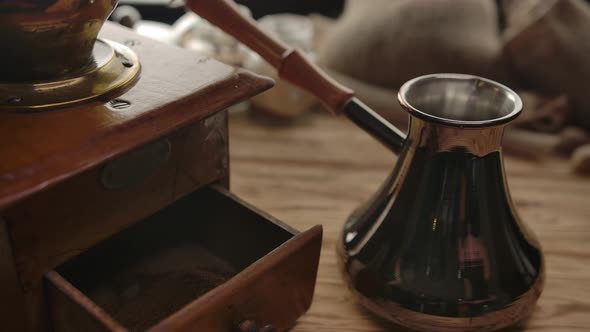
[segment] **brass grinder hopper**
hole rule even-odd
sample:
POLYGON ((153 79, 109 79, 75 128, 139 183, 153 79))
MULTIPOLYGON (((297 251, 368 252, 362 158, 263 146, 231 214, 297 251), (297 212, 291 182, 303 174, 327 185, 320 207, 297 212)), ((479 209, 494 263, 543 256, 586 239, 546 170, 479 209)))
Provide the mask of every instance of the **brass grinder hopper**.
POLYGON ((124 91, 135 82, 140 71, 140 64, 136 55, 127 46, 107 40, 96 39, 103 24, 117 4, 119 0, 48 0, 42 1, 24 0, 22 1, 0 1, 0 39, 3 45, 0 54, 0 111, 34 111, 73 105, 100 97, 107 98, 124 91))

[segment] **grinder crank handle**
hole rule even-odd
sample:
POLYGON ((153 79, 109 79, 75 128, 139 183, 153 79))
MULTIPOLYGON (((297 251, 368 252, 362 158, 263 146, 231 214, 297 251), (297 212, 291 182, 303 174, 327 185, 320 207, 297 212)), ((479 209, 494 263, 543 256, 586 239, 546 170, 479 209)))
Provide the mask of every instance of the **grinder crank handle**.
POLYGON ((405 140, 405 135, 390 123, 355 97, 353 91, 335 81, 314 64, 309 61, 301 51, 287 46, 261 30, 253 19, 243 16, 239 11, 236 4, 231 0, 186 0, 187 7, 211 23, 217 26, 250 48, 258 54, 277 70, 279 76, 317 97, 323 104, 335 114, 344 113, 356 124, 390 148, 395 152, 399 152, 405 140))

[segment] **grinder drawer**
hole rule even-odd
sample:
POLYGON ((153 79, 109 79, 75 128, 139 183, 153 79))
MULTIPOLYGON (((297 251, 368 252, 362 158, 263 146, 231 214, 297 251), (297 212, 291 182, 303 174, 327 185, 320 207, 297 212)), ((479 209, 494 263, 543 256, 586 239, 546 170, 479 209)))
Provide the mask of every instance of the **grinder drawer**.
POLYGON ((211 186, 197 191, 93 247, 46 274, 46 289, 51 323, 55 331, 234 331, 241 322, 249 320, 261 325, 272 325, 280 330, 290 327, 308 308, 312 299, 321 244, 322 230, 317 226, 300 233, 251 207, 220 186, 211 186))

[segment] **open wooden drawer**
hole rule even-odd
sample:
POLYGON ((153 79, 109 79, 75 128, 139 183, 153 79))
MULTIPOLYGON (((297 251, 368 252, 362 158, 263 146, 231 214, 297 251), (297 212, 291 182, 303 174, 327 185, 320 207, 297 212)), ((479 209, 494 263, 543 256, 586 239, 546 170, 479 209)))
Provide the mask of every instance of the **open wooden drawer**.
POLYGON ((260 326, 270 324, 280 330, 290 327, 308 308, 312 299, 321 244, 322 230, 317 226, 300 233, 269 216, 249 206, 220 186, 211 186, 197 191, 88 250, 46 274, 46 289, 51 323, 56 332, 65 331, 234 331, 239 324, 246 320, 254 321, 260 326))

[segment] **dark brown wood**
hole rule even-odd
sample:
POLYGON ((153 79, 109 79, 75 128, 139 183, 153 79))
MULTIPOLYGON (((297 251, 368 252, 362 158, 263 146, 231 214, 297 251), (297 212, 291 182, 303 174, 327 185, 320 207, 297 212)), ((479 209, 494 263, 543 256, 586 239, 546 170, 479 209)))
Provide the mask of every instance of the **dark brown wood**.
POLYGON ((270 64, 278 70, 279 76, 291 82, 315 96, 325 104, 327 108, 336 113, 340 113, 345 104, 354 96, 353 91, 336 82, 315 65, 308 60, 300 51, 290 48, 261 30, 257 27, 255 21, 240 14, 235 4, 230 0, 188 0, 187 6, 201 16, 236 38, 256 52, 270 64))
POLYGON ((120 189, 107 189, 99 183, 102 167, 94 167, 79 176, 66 180, 61 184, 20 202, 3 212, 10 226, 16 263, 26 286, 50 268, 59 264, 93 244, 117 232, 199 187, 227 176, 227 169, 226 113, 222 112, 212 116, 205 121, 195 124, 166 136, 171 143, 171 157, 157 172, 141 183, 120 189), (205 123, 215 124, 216 128, 209 128, 205 123))
POLYGON ((227 112, 222 110, 273 85, 271 80, 138 36, 127 30, 107 24, 102 36, 129 45, 138 53, 143 68, 140 80, 112 103, 106 100, 90 102, 79 107, 30 114, 0 113, 0 136, 6 144, 0 145, 0 280, 2 314, 11 316, 2 322, 3 326, 17 331, 118 331, 152 329, 157 331, 192 330, 231 330, 240 322, 250 319, 264 326, 289 327, 311 304, 318 264, 322 230, 317 226, 300 233, 244 203, 224 189, 229 185, 227 112), (118 311, 119 300, 127 301, 134 294, 144 296, 139 302, 128 302, 118 311), (108 296, 118 289, 123 291, 114 299, 108 296))
POLYGON ((193 302, 171 317, 154 327, 150 332, 179 331, 229 331, 239 322, 238 318, 245 318, 258 322, 262 325, 271 325, 282 331, 293 326, 296 319, 309 309, 312 300, 321 244, 322 230, 320 226, 316 226, 290 240, 264 258, 257 262, 225 284, 193 302))
POLYGON ((168 47, 148 38, 139 37, 129 30, 107 23, 100 36, 129 45, 138 55, 142 64, 141 77, 136 85, 118 99, 130 102, 130 108, 116 110, 105 101, 92 102, 76 108, 30 114, 0 113, 0 131, 2 138, 0 149, 0 210, 21 199, 43 190, 120 154, 146 143, 151 140, 234 104, 272 86, 272 81, 250 73, 242 71, 182 49, 168 47))
MULTIPOLYGON (((116 99, 131 105, 126 108, 115 107, 106 100, 90 102, 78 107, 30 114, 0 113, 0 160, 0 215, 6 222, 8 240, 0 239, 0 245, 11 248, 10 257, 20 285, 12 288, 15 298, 24 298, 26 310, 20 309, 20 315, 11 315, 16 322, 24 316, 32 331, 45 331, 47 314, 42 279, 44 273, 97 243, 199 187, 215 182, 227 185, 229 177, 227 130, 227 114, 221 110, 272 86, 271 80, 198 56, 191 52, 162 44, 111 24, 106 24, 100 36, 129 45, 138 55, 142 64, 141 77, 135 86, 116 99), (100 182, 105 164, 163 137, 170 141, 171 154, 168 160, 141 182, 123 188, 109 189, 100 182)), ((16 299, 12 310, 19 310, 16 299)))
POLYGON ((5 210, 3 214, 10 226, 16 265, 19 272, 30 307, 38 307, 37 317, 43 317, 42 274, 83 251, 94 244, 120 231, 131 224, 158 210, 196 188, 228 177, 227 115, 225 111, 210 116, 204 120, 165 136, 171 143, 171 155, 168 161, 154 174, 139 184, 115 190, 106 188, 99 183, 100 175, 104 167, 94 167, 81 174, 20 202, 5 210))
POLYGON ((2 329, 9 331, 15 331, 26 325, 27 321, 25 311, 25 301, 20 282, 17 274, 12 251, 10 238, 6 228, 6 222, 0 217, 0 309, 0 318, 2 329))
MULTIPOLYGON (((117 287, 126 295, 128 287, 119 283, 126 282, 139 289, 135 293, 149 292, 149 287, 160 287, 145 284, 141 277, 136 280, 129 280, 129 270, 136 276, 147 275, 165 278, 166 274, 180 270, 185 271, 182 278, 186 279, 195 268, 214 269, 216 264, 206 262, 213 259, 222 261, 234 268, 237 274, 188 304, 177 303, 175 312, 151 328, 150 331, 229 331, 245 320, 257 321, 261 326, 272 325, 282 330, 290 326, 310 306, 314 288, 322 236, 321 226, 316 226, 301 234, 243 202, 219 185, 194 193, 70 261, 46 275, 54 331, 116 331, 124 329, 138 330, 127 318, 114 318, 121 312, 110 303, 114 290, 106 297, 104 291, 117 287), (174 260, 171 271, 166 270, 166 261, 171 258, 160 253, 186 250, 186 243, 194 243, 207 252, 188 261, 174 260), (162 272, 155 272, 153 267, 158 267, 162 272), (126 278, 115 277, 124 274, 126 278)), ((162 310, 170 311, 168 294, 175 294, 176 283, 169 283, 169 290, 154 302, 164 303, 162 310)), ((149 306, 143 300, 135 303, 144 312, 149 306)), ((183 292, 191 292, 190 287, 180 286, 183 292)), ((128 307, 119 300, 116 305, 128 307)))
MULTIPOLYGON (((150 329, 151 332, 178 331, 228 331, 244 319, 252 320, 262 325, 272 325, 281 330, 291 327, 295 320, 310 307, 314 290, 322 238, 322 227, 316 225, 292 238, 244 270, 222 286, 217 288, 191 303, 165 321, 150 329)), ((264 212, 250 206, 225 190, 216 188, 229 199, 235 200, 274 224, 280 225, 293 233, 297 232, 264 212)), ((256 247, 254 243, 264 238, 251 239, 252 246, 256 247)), ((236 234, 248 234, 248 232, 236 232, 236 234)))
POLYGON ((122 332, 128 330, 115 321, 103 310, 95 304, 90 299, 64 279, 60 274, 54 271, 49 271, 46 275, 47 291, 47 295, 50 300, 50 304, 48 309, 52 326, 55 331, 70 332, 78 332, 80 325, 84 327, 83 331, 90 332, 113 331, 122 332))

